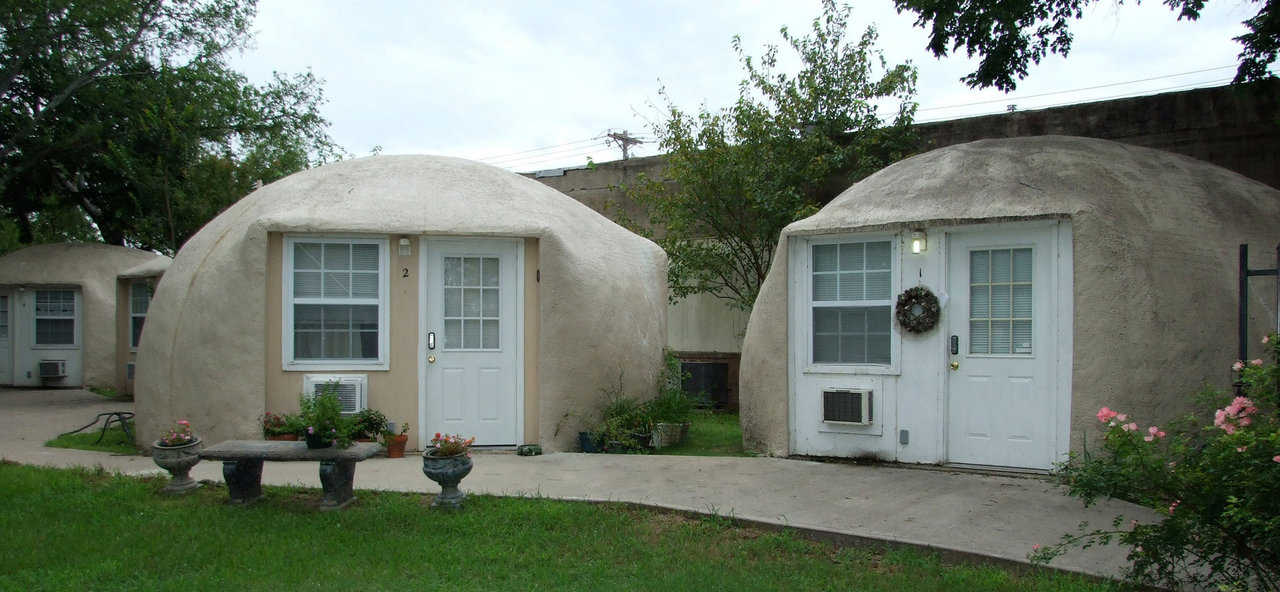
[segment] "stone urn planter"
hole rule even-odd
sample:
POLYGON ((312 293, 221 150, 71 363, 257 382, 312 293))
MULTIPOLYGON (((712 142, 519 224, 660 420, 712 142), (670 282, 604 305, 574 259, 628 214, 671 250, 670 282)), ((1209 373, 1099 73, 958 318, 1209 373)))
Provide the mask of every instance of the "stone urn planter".
POLYGON ((471 459, 467 453, 461 453, 450 456, 435 456, 436 449, 432 447, 423 452, 423 471, 426 476, 440 485, 442 490, 432 503, 432 507, 440 507, 459 510, 465 497, 458 487, 461 480, 472 470, 473 464, 471 459))
POLYGON ((198 439, 190 443, 179 446, 162 446, 159 441, 154 442, 152 451, 153 459, 156 464, 170 473, 172 477, 170 482, 162 491, 168 494, 182 494, 200 485, 189 476, 189 471, 200 461, 199 454, 202 447, 202 441, 198 439))

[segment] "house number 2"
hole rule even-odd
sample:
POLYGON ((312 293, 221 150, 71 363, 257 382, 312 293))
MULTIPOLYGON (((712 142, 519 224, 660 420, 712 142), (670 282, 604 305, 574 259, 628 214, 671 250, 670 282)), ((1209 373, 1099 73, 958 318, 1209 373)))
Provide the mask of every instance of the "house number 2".
POLYGON ((402 277, 404 278, 408 278, 409 276, 409 271, 407 267, 403 268, 402 269, 402 277))

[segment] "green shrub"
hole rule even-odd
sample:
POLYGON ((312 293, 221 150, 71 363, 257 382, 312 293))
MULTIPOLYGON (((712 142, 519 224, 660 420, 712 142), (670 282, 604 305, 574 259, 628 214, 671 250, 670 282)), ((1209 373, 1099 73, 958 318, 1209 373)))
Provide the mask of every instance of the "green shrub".
POLYGON ((302 434, 313 433, 331 435, 338 447, 347 449, 351 444, 354 420, 343 417, 341 403, 337 395, 335 384, 329 384, 321 388, 321 392, 311 397, 303 395, 300 400, 301 420, 303 425, 302 434))
POLYGON ((1280 418, 1276 417, 1280 399, 1280 341, 1274 333, 1263 340, 1269 360, 1237 361, 1231 368, 1239 374, 1242 397, 1207 391, 1201 395, 1196 413, 1166 426, 1140 426, 1137 418, 1104 407, 1096 414, 1106 433, 1101 453, 1074 455, 1054 473, 1072 494, 1088 505, 1100 497, 1116 498, 1151 508, 1163 517, 1156 523, 1143 523, 1118 516, 1110 527, 1063 536, 1062 542, 1032 551, 1032 561, 1046 562, 1073 546, 1085 547, 1114 540, 1128 547, 1129 578, 1136 583, 1172 588, 1280 589, 1280 418))
POLYGON ((387 430, 387 417, 381 411, 371 408, 366 408, 355 415, 352 428, 352 438, 374 439, 387 430))

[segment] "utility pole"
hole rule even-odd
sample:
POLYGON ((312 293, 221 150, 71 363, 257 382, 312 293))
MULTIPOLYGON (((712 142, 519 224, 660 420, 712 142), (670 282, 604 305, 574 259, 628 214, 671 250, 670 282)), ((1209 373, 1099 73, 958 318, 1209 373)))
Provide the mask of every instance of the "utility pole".
POLYGON ((621 147, 623 160, 629 159, 629 146, 644 143, 643 141, 630 136, 626 130, 619 132, 610 132, 606 134, 607 139, 605 143, 612 144, 616 144, 621 147))

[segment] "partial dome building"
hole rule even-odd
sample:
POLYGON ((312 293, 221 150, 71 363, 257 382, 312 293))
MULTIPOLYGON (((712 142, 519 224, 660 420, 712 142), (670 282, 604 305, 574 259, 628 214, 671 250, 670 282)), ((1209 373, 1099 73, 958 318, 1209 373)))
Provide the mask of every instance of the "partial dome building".
POLYGON ((133 355, 127 329, 128 305, 119 300, 116 276, 138 265, 163 265, 168 257, 147 251, 98 243, 36 244, 0 257, 0 385, 25 386, 99 386, 127 390, 126 374, 133 355))
MULTIPOLYGON (((747 446, 776 455, 851 456, 910 462, 1046 469, 1097 434, 1096 412, 1104 405, 1129 414, 1145 428, 1185 412, 1202 384, 1229 385, 1236 351, 1237 253, 1240 243, 1254 245, 1252 268, 1272 267, 1280 231, 1280 191, 1213 165, 1179 155, 1102 140, 1047 136, 981 141, 947 147, 901 161, 853 185, 816 214, 786 227, 750 319, 741 357, 741 417, 747 446), (933 294, 941 310, 935 321, 928 313, 928 297, 904 325, 895 314, 900 295, 933 294)), ((1252 345, 1276 319, 1275 289, 1259 281, 1252 289, 1252 345)))
POLYGON ((478 445, 540 444, 550 450, 569 450, 582 423, 596 415, 607 387, 616 386, 621 371, 625 392, 651 391, 661 364, 665 333, 666 257, 657 245, 628 231, 572 199, 534 181, 486 165, 453 158, 417 156, 379 156, 341 162, 301 172, 257 190, 212 220, 184 245, 161 280, 151 304, 135 391, 141 441, 151 439, 174 420, 185 418, 209 441, 260 438, 263 412, 296 412, 299 398, 332 384, 349 412, 372 406, 411 430, 409 447, 420 447, 435 431, 477 436, 478 445))

